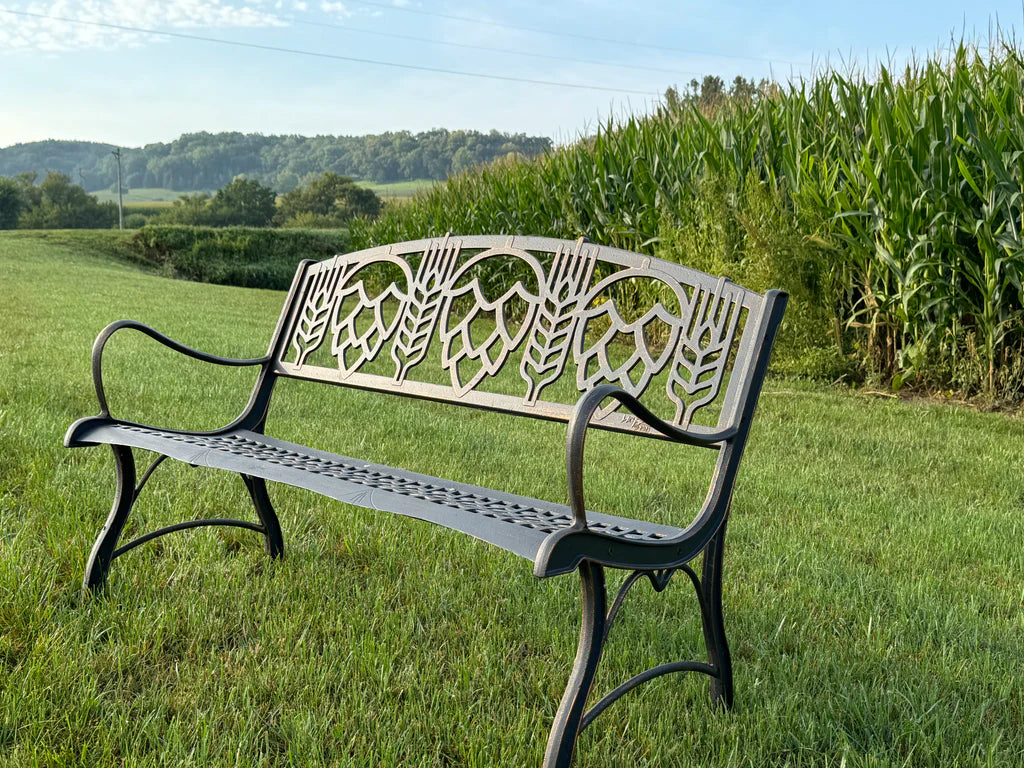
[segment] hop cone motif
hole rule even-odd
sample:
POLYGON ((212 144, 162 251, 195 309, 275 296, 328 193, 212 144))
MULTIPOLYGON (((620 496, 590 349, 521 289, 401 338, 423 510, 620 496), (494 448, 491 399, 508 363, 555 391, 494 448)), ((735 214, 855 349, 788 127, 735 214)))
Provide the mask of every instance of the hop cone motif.
POLYGON ((495 301, 490 302, 483 296, 478 279, 473 279, 469 284, 452 292, 451 301, 470 293, 474 300, 473 305, 454 327, 441 329, 442 367, 450 371, 452 385, 459 397, 471 390, 487 377, 495 375, 504 364, 511 352, 519 346, 529 329, 540 298, 527 291, 521 282, 516 282, 514 286, 495 301), (494 316, 495 328, 481 344, 474 344, 471 331, 473 323, 486 313, 494 316), (526 302, 528 310, 517 330, 508 316, 510 302, 517 297, 526 302), (460 369, 464 361, 475 361, 479 367, 465 383, 461 379, 460 369))
MULTIPOLYGON (((582 312, 582 321, 577 331, 574 356, 577 367, 577 386, 582 391, 588 391, 603 382, 614 383, 637 398, 644 392, 652 378, 664 368, 672 357, 680 331, 680 319, 671 314, 660 302, 642 316, 631 322, 626 322, 619 313, 613 298, 582 312), (647 337, 647 326, 657 320, 670 327, 669 338, 660 354, 652 352, 647 337), (632 338, 634 348, 625 361, 617 366, 609 358, 610 346, 619 334, 632 338), (588 323, 604 319, 608 329, 587 349, 583 348, 588 323)), ((597 418, 603 418, 616 409, 619 403, 614 402, 597 413, 597 418)))
POLYGON ((365 363, 375 359, 386 341, 393 335, 405 310, 407 299, 405 292, 395 282, 375 297, 369 297, 363 280, 358 280, 338 293, 331 322, 332 338, 332 354, 336 357, 341 374, 346 378, 365 363), (391 320, 387 320, 385 310, 387 303, 392 300, 398 302, 398 308, 391 320))

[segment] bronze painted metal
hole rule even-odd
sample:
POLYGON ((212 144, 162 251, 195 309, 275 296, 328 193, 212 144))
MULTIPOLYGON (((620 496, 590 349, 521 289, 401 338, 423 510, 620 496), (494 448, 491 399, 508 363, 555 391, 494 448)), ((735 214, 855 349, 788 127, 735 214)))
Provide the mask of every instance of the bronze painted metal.
MULTIPOLYGON (((276 353, 272 370, 278 374, 564 421, 572 418, 573 404, 544 399, 545 389, 568 371, 581 393, 611 382, 630 395, 640 396, 659 372, 668 371, 665 395, 676 408, 670 424, 689 429, 695 413, 715 400, 720 390, 742 310, 763 304, 763 298, 729 282, 675 264, 593 244, 524 237, 446 237, 442 239, 393 245, 345 255, 309 266, 300 283, 296 304, 284 329, 284 343, 276 353), (474 271, 489 258, 521 262, 532 281, 518 280, 496 299, 488 300, 474 271), (617 284, 624 281, 656 283, 673 306, 660 299, 633 321, 624 320, 614 297, 617 284), (479 391, 479 384, 500 372, 513 352, 521 348, 522 396, 479 391), (440 364, 449 374, 450 384, 416 381, 416 367, 424 361, 436 334, 441 342, 440 364), (363 276, 368 266, 390 264, 399 278, 384 291, 372 295, 363 276), (609 358, 616 337, 631 339, 634 347, 626 360, 615 364, 609 358), (390 376, 359 370, 386 352, 394 363, 390 376), (482 316, 491 316, 496 327, 483 341, 474 340, 470 327, 482 316), (330 340, 331 366, 309 364, 310 356, 330 340), (657 350, 646 335, 655 322, 668 330, 657 350), (592 285, 598 262, 617 268, 592 285), (514 301, 525 309, 514 322, 507 309, 514 301), (399 306, 389 319, 381 308, 390 299, 399 306), (537 253, 549 254, 551 265, 545 270, 537 253), (602 328, 597 339, 588 339, 588 328, 602 328), (419 258, 415 269, 409 257, 419 258)), ((651 432, 657 429, 639 419, 616 413, 614 403, 597 414, 594 425, 620 431, 651 432)), ((717 440, 720 434, 693 426, 693 434, 717 440)))
POLYGON ((775 290, 762 295, 680 265, 587 242, 534 237, 450 236, 390 245, 300 264, 266 356, 249 359, 222 358, 189 348, 136 321, 117 321, 100 333, 93 350, 93 374, 101 413, 71 425, 64 442, 69 447, 110 444, 115 458, 116 500, 89 557, 84 580, 86 591, 103 586, 113 559, 160 535, 206 525, 232 525, 260 532, 272 558, 284 553, 282 531, 265 482, 284 482, 351 504, 424 520, 472 535, 531 561, 538 578, 579 571, 582 590, 581 634, 575 663, 549 736, 544 768, 569 767, 579 733, 614 701, 648 680, 674 672, 699 672, 710 676, 712 702, 729 707, 733 697, 732 671, 722 612, 722 556, 730 498, 787 295, 775 290), (371 463, 270 437, 264 431, 275 381, 285 376, 567 423, 566 461, 569 505, 553 503, 371 463), (112 416, 103 385, 102 354, 112 334, 127 329, 138 331, 187 356, 217 365, 259 367, 259 378, 246 407, 234 422, 211 432, 186 432, 140 424, 112 416), (589 511, 584 502, 584 445, 591 427, 650 437, 718 451, 705 502, 688 524, 676 527, 589 511), (635 675, 588 709, 592 683, 612 625, 630 589, 645 578, 661 593, 678 570, 686 574, 698 597, 708 661, 671 662, 635 675), (149 478, 166 458, 238 473, 247 487, 258 522, 217 518, 180 522, 117 546, 127 518, 149 478), (605 568, 629 571, 610 608, 607 604, 605 568), (157 457, 137 483, 134 449, 154 452, 157 457), (620 308, 622 295, 648 296, 648 306, 620 308), (700 576, 689 564, 703 554, 700 576), (510 276, 495 289, 495 273, 510 276), (573 386, 551 386, 566 378, 573 386))

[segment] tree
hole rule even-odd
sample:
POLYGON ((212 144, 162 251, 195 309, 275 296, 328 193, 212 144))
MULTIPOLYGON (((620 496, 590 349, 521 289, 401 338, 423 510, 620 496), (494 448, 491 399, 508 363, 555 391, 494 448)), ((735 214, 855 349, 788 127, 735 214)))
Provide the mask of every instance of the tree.
POLYGON ((39 205, 42 197, 41 192, 35 183, 38 175, 34 172, 24 172, 16 175, 11 179, 21 188, 22 204, 22 211, 32 208, 39 205))
POLYGON ((262 227, 269 226, 276 213, 276 192, 254 180, 239 176, 229 184, 219 190, 210 202, 210 215, 217 224, 224 226, 238 225, 243 226, 262 227))
POLYGON ((725 85, 723 81, 720 77, 713 75, 706 75, 700 85, 700 101, 702 106, 707 107, 712 107, 716 106, 722 101, 725 94, 725 85))
POLYGON ((468 146, 463 145, 455 153, 452 158, 452 172, 458 174, 472 169, 476 165, 472 153, 468 146))
POLYGON ((23 204, 22 187, 14 179, 0 177, 0 229, 13 229, 17 227, 23 204))
POLYGON ((382 202, 374 192, 357 186, 351 179, 332 172, 328 172, 313 179, 305 186, 300 186, 282 196, 279 202, 277 220, 287 226, 294 226, 301 219, 303 226, 340 227, 353 218, 363 216, 371 217, 380 214, 382 202))
POLYGON ((753 79, 747 80, 741 75, 737 75, 734 80, 729 92, 730 98, 748 102, 756 100, 760 91, 763 91, 767 85, 767 81, 763 79, 760 84, 756 83, 753 79))
POLYGON ((24 189, 24 198, 27 202, 19 218, 19 228, 31 229, 78 228, 110 228, 117 220, 117 206, 111 203, 99 203, 96 198, 86 193, 82 187, 71 183, 70 177, 65 174, 50 171, 37 187, 29 185, 24 189))
MULTIPOLYGON (((434 129, 418 134, 402 131, 366 136, 267 136, 234 132, 184 134, 170 143, 155 143, 139 148, 122 149, 122 182, 127 188, 164 187, 184 191, 217 189, 231 182, 239 173, 284 193, 292 190, 305 176, 330 172, 379 182, 423 178, 442 180, 451 172, 454 154, 466 146, 474 164, 489 162, 512 151, 529 158, 551 149, 550 138, 504 133, 434 129)), ((0 177, 31 170, 41 175, 48 169, 64 172, 90 190, 104 189, 116 183, 117 164, 108 145, 90 142, 42 141, 0 148, 0 177)))
POLYGON ((670 112, 678 112, 681 110, 683 103, 683 99, 675 86, 671 86, 666 89, 664 96, 664 104, 666 109, 670 112))
POLYGON ((728 102, 744 104, 756 103, 763 97, 769 97, 778 91, 778 85, 766 78, 759 81, 747 79, 740 75, 736 76, 728 89, 720 76, 708 75, 701 80, 691 79, 687 86, 681 91, 675 86, 671 86, 666 89, 659 111, 660 114, 674 114, 692 108, 698 108, 705 112, 712 111, 728 102))

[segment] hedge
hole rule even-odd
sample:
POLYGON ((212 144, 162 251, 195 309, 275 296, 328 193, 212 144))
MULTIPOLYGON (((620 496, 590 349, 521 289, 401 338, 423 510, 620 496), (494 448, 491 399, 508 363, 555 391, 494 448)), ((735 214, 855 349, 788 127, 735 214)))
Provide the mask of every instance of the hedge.
POLYGON ((347 251, 349 240, 347 230, 270 229, 238 227, 218 228, 177 225, 148 225, 138 230, 129 240, 130 247, 143 261, 159 268, 162 273, 172 277, 219 284, 283 290, 289 287, 297 265, 304 258, 319 260, 347 251))

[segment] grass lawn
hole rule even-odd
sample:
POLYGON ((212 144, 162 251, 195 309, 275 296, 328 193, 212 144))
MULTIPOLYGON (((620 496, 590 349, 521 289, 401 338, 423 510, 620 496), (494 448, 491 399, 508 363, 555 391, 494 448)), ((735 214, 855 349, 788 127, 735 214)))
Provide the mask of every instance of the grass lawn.
MULTIPOLYGON (((100 328, 118 317, 139 318, 189 345, 230 356, 263 354, 284 294, 161 279, 87 249, 48 239, 2 235, 0 256, 0 765, 536 766, 570 668, 578 632, 578 581, 573 575, 537 582, 525 560, 428 524, 353 508, 284 486, 270 487, 285 533, 286 559, 268 563, 257 535, 237 529, 206 529, 162 538, 116 561, 103 597, 83 600, 79 588, 86 556, 108 510, 114 481, 108 448, 65 450, 60 441, 71 420, 97 411, 89 374, 89 347, 100 328)), ((946 406, 877 399, 800 382, 768 381, 736 491, 726 548, 725 611, 736 675, 736 707, 728 714, 709 709, 705 678, 667 676, 634 691, 598 719, 579 741, 579 766, 1014 766, 1024 764, 1024 466, 1021 419, 946 406)), ((285 380, 279 388, 267 432, 342 453, 520 493, 564 501, 564 426, 285 380)), ((168 426, 213 428, 241 410, 253 372, 207 368, 127 332, 109 348, 110 398, 114 413, 168 426)), ((600 432, 588 442, 588 501, 593 508, 686 523, 705 490, 710 452, 600 432)), ((703 655, 696 602, 683 577, 658 596, 642 583, 631 594, 613 632, 597 682, 598 695, 649 665, 703 655)), ((148 485, 125 535, 195 516, 251 516, 242 482, 226 473, 165 464, 148 485)))

